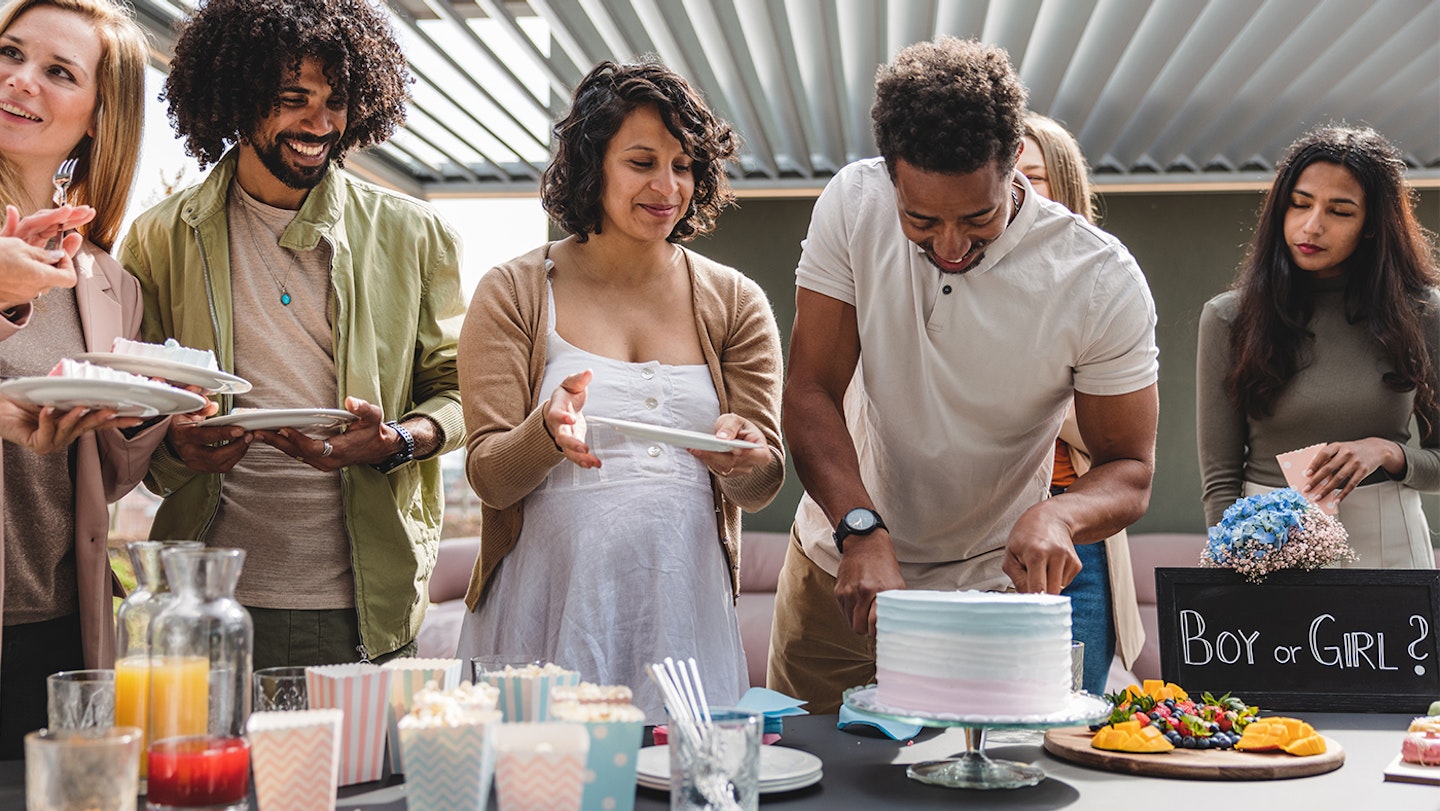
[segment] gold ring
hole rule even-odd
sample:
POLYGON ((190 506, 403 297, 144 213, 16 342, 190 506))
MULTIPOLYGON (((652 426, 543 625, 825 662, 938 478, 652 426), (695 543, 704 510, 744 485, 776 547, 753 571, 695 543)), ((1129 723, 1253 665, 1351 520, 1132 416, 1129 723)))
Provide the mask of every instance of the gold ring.
POLYGON ((304 463, 304 459, 302 455, 297 455, 293 457, 296 461, 304 463))

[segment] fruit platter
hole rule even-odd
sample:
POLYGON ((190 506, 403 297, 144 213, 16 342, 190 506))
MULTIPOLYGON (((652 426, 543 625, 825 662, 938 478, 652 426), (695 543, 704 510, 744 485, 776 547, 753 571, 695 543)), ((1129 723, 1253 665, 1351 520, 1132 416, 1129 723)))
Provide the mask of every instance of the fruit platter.
POLYGON ((1257 708, 1228 693, 1217 697, 1207 692, 1195 699, 1177 685, 1155 679, 1104 697, 1114 706, 1109 718, 1092 726, 1052 729, 1046 733, 1044 747, 1054 756, 1077 764, 1118 772, 1163 777, 1220 780, 1258 780, 1306 776, 1332 771, 1344 763, 1344 753, 1339 744, 1296 717, 1262 716, 1257 708))

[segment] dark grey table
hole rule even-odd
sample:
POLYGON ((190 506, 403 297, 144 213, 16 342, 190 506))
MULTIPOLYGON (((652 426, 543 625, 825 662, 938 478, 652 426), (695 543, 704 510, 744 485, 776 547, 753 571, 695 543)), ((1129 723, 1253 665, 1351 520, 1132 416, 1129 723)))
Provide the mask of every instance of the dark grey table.
MULTIPOLYGON (((1090 769, 1058 760, 1044 752, 1035 733, 995 732, 985 751, 994 757, 1040 764, 1048 777, 1038 785, 1021 789, 990 791, 946 789, 918 783, 906 777, 904 763, 947 756, 963 750, 965 741, 959 731, 925 730, 912 745, 835 730, 835 715, 787 718, 782 744, 811 752, 824 760, 824 778, 816 786, 789 793, 762 796, 761 806, 800 811, 889 811, 893 809, 1113 809, 1126 806, 1247 809, 1383 809, 1397 811, 1440 809, 1440 787, 1386 782, 1382 772, 1397 753, 1410 715, 1306 713, 1303 718, 1344 747, 1347 761, 1340 769, 1323 775, 1277 781, 1205 782, 1131 776, 1090 769)), ((405 811, 403 783, 379 782, 341 788, 338 811, 405 811)), ((0 761, 0 811, 24 811, 23 763, 0 761)), ((660 811, 669 807, 667 793, 638 789, 636 811, 660 811)))

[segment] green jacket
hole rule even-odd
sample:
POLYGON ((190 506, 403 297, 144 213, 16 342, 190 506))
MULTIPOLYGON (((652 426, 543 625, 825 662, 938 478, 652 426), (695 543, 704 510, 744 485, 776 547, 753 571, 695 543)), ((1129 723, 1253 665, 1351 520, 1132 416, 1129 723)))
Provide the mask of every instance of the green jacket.
MULTIPOLYGON (((427 415, 443 430, 443 446, 433 457, 397 467, 387 475, 362 464, 341 469, 343 519, 350 539, 356 603, 365 658, 393 651, 414 640, 428 603, 427 587, 435 562, 444 506, 439 455, 461 446, 465 437, 456 370, 456 344, 464 309, 461 296, 458 237, 431 208, 419 201, 379 188, 332 169, 308 197, 281 239, 283 247, 312 251, 323 238, 332 250, 332 329, 340 408, 348 394, 379 404, 388 420, 427 415)), ((140 282, 144 301, 143 340, 158 342, 170 337, 189 347, 213 350, 222 369, 235 369, 226 201, 238 160, 233 150, 196 186, 175 194, 138 217, 121 246, 121 262, 140 282)), ((223 475, 191 471, 162 443, 153 456, 147 486, 164 498, 150 531, 153 538, 204 539, 218 511, 223 475)), ((223 396, 220 410, 229 413, 232 398, 223 396)))

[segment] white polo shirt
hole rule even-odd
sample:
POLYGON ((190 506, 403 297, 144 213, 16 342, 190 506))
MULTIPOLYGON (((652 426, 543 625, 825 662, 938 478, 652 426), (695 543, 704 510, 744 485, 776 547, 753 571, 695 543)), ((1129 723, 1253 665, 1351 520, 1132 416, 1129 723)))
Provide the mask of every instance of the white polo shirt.
MULTIPOLYGON (((1003 550, 1013 524, 1024 511, 1047 496, 1056 436, 1073 391, 1105 396, 1131 393, 1153 384, 1158 377, 1155 307, 1143 274, 1120 241, 1032 191, 1022 174, 1015 177, 1027 190, 1020 212, 972 270, 962 275, 941 274, 902 233, 892 181, 880 157, 849 164, 834 177, 818 199, 796 273, 797 285, 855 306, 861 359, 845 400, 846 419, 858 453, 862 478, 890 532, 903 575, 911 588, 1005 588, 1011 583, 1001 570, 1003 550)), ((805 554, 833 576, 840 566, 829 521, 807 493, 797 509, 797 525, 805 554)))

